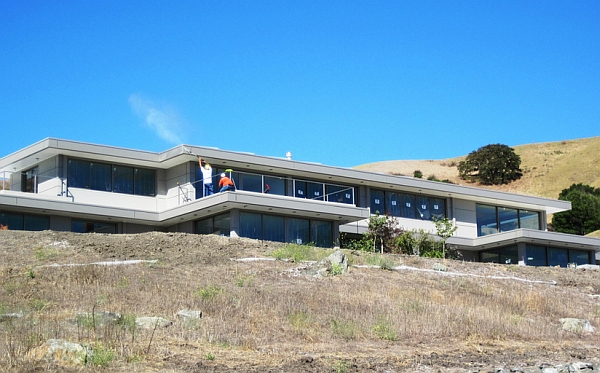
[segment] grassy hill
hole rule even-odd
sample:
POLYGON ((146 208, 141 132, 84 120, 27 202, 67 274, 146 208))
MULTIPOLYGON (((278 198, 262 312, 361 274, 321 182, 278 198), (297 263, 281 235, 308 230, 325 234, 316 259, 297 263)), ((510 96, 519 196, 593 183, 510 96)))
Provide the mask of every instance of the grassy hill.
MULTIPOLYGON (((557 198, 560 191, 575 183, 583 183, 596 187, 600 187, 600 137, 589 138, 556 142, 538 143, 514 146, 515 152, 521 157, 523 174, 521 179, 508 185, 492 186, 476 185, 485 188, 509 192, 553 198, 557 198)), ((409 160, 387 161, 361 165, 354 167, 360 170, 398 174, 412 176, 415 170, 420 170, 426 178, 433 175, 439 179, 448 179, 458 184, 465 185, 473 185, 459 178, 456 166, 466 155, 443 160, 409 160)))
POLYGON ((439 373, 490 372, 501 366, 507 371, 515 366, 538 372, 540 364, 561 364, 579 361, 599 363, 600 333, 565 332, 559 319, 572 317, 589 320, 597 329, 600 324, 600 307, 594 295, 600 291, 599 271, 568 268, 514 266, 345 251, 352 266, 348 273, 317 278, 306 271, 311 262, 329 254, 333 250, 216 236, 157 232, 133 235, 82 234, 67 232, 0 231, 0 372, 164 372, 171 373, 232 372, 248 373, 269 372, 311 373, 318 372, 360 372, 439 373), (52 338, 90 346, 95 353, 85 366, 64 367, 61 362, 41 359, 44 344, 52 338), (172 321, 170 327, 137 328, 136 317, 158 316, 172 321), (179 310, 202 310, 201 320, 187 320, 177 317, 179 310), (122 315, 115 323, 103 317, 106 313, 122 315), (277 260, 273 257, 295 257, 297 261, 277 260))

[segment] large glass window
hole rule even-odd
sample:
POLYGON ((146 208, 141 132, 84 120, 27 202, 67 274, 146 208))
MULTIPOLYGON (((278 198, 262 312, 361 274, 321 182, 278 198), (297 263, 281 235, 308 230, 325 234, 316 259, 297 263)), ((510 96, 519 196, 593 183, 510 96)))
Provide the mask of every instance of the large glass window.
POLYGON ((445 204, 443 199, 437 198, 430 198, 430 201, 431 215, 437 219, 443 219, 445 216, 445 204))
POLYGON ((416 217, 415 212, 415 197, 412 195, 402 194, 401 193, 400 198, 401 217, 410 218, 414 219, 416 217))
POLYGON ((499 263, 500 261, 499 249, 492 249, 494 250, 483 251, 485 252, 480 252, 480 260, 481 262, 494 263, 499 263))
POLYGON ((477 205, 476 209, 477 221, 478 236, 483 236, 499 232, 498 231, 497 226, 496 208, 494 206, 482 205, 477 205))
POLYGON ((79 233, 109 233, 113 234, 116 233, 116 224, 110 223, 97 222, 89 221, 83 221, 73 220, 71 224, 71 231, 79 233))
POLYGON ((518 219, 518 213, 516 209, 505 208, 503 207, 498 207, 498 211, 499 231, 502 232, 518 229, 519 228, 518 219))
POLYGON ((385 195, 386 200, 385 202, 387 207, 386 212, 393 216, 401 216, 401 207, 400 196, 398 193, 390 192, 386 192, 385 195))
POLYGON ((218 215, 214 217, 214 222, 213 233, 220 235, 229 237, 230 235, 230 214, 228 213, 223 213, 225 214, 218 215))
POLYGON ((294 196, 298 198, 307 198, 308 195, 306 182, 295 180, 294 183, 294 196))
POLYGON ((384 215, 386 212, 384 203, 385 203, 384 191, 371 189, 370 193, 370 197, 371 201, 370 206, 371 214, 377 214, 384 215))
POLYGON ((196 230, 195 230, 197 234, 213 234, 214 232, 214 219, 212 218, 208 218, 196 222, 196 230))
POLYGON ((97 163, 90 163, 90 189, 94 190, 105 191, 111 191, 111 167, 109 164, 97 163))
POLYGON ((285 240, 285 221, 283 217, 268 215, 263 215, 263 239, 269 241, 284 242, 285 240))
POLYGON ((256 239, 262 239, 262 221, 261 214, 255 213, 244 212, 240 212, 240 229, 239 233, 241 237, 256 239))
POLYGON ((90 163, 87 161, 78 160, 74 159, 69 159, 67 169, 68 176, 67 177, 68 187, 79 188, 90 188, 90 163))
POLYGON ((546 266, 547 264, 546 251, 546 247, 534 245, 529 245, 529 243, 526 247, 526 264, 532 266, 546 266))
POLYGON ((521 228, 533 229, 540 230, 539 213, 525 210, 519 210, 510 208, 487 205, 482 205, 478 204, 476 208, 478 231, 478 236, 484 236, 490 234, 509 231, 521 228))
POLYGON ((569 250, 569 262, 578 264, 579 265, 586 264, 590 264, 590 253, 586 251, 573 250, 569 250))
POLYGON ((332 222, 312 220, 311 223, 311 240, 316 246, 321 247, 331 247, 333 242, 332 233, 332 222))
POLYGON ((286 196, 285 179, 281 178, 269 176, 264 176, 265 186, 265 192, 272 194, 286 196))
POLYGON ((520 224, 520 228, 540 230, 539 213, 526 210, 519 210, 520 224))
POLYGON ((254 174, 243 174, 240 176, 240 180, 239 189, 241 190, 262 193, 264 192, 262 181, 262 176, 254 174))
POLYGON ((2 212, 0 215, 0 224, 8 227, 9 230, 24 230, 24 220, 22 214, 14 213, 2 212))
POLYGON ((548 266, 554 266, 567 267, 568 261, 568 249, 552 248, 548 248, 548 266))
POLYGON ((515 244, 511 246, 505 247, 500 248, 499 253, 500 251, 500 262, 498 263, 505 264, 518 264, 519 260, 518 255, 518 248, 515 244))
POLYGON ((303 219, 289 218, 288 221, 287 233, 288 241, 299 244, 308 244, 310 241, 310 233, 309 220, 303 219))
POLYGON ((31 169, 22 173, 21 176, 21 191, 29 193, 37 193, 37 185, 40 183, 37 176, 38 172, 38 166, 31 169))
POLYGON ((67 169, 67 179, 68 187, 73 188, 82 188, 103 191, 109 191, 120 193, 148 196, 154 196, 156 192, 155 185, 155 171, 150 169, 135 168, 126 166, 91 162, 82 160, 73 159, 69 159, 67 169))
POLYGON ((139 168, 135 168, 134 173, 134 183, 135 189, 134 191, 136 195, 149 196, 154 197, 156 194, 156 181, 155 170, 139 168))
POLYGON ((19 230, 36 231, 49 230, 49 217, 47 216, 24 214, 18 213, 2 212, 0 215, 0 224, 8 227, 9 230, 19 230))
POLYGON ((348 187, 336 185, 327 184, 325 185, 327 197, 327 201, 334 202, 349 204, 354 204, 353 197, 353 191, 351 187, 348 187))
POLYGON ((117 166, 113 166, 113 192, 129 194, 133 194, 134 176, 134 171, 133 167, 117 166))
POLYGON ((324 185, 321 183, 307 182, 307 186, 308 196, 307 198, 314 200, 318 200, 323 201, 324 199, 324 185))
POLYGON ((417 196, 416 199, 416 205, 418 214, 418 218, 425 220, 431 220, 431 213, 429 203, 429 199, 430 198, 426 197, 417 196))

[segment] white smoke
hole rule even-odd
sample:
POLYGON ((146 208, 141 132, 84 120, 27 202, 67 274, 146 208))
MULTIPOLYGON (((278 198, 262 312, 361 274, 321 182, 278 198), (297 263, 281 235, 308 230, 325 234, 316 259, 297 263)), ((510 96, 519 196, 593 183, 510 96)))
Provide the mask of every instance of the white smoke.
POLYGON ((138 94, 132 94, 129 98, 129 102, 133 110, 139 117, 143 119, 148 126, 162 139, 173 144, 180 144, 184 142, 181 136, 177 135, 177 133, 181 133, 181 120, 175 112, 166 108, 157 108, 155 103, 151 100, 145 99, 138 94))

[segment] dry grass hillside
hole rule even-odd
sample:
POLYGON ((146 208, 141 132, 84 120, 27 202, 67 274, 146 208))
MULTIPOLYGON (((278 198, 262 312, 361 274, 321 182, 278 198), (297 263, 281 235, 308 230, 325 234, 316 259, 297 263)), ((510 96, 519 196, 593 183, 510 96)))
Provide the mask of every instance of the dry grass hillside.
MULTIPOLYGON (((574 183, 583 183, 596 187, 600 187, 600 137, 573 140, 522 145, 513 147, 522 160, 523 178, 508 185, 492 186, 480 186, 485 188, 523 194, 533 195, 557 199, 559 192, 574 183)), ((412 176, 415 170, 420 170, 426 178, 432 175, 439 179, 448 179, 455 183, 465 185, 470 185, 459 178, 456 165, 465 156, 443 160, 421 160, 409 161, 403 160, 379 162, 357 166, 354 168, 361 170, 405 175, 412 176)))
POLYGON ((567 268, 538 268, 352 252, 346 252, 353 266, 348 273, 316 278, 304 271, 310 262, 274 260, 274 256, 318 259, 332 250, 215 236, 161 233, 130 235, 81 234, 66 232, 31 232, 0 230, 0 372, 184 372, 419 372, 438 373, 506 371, 517 367, 529 369, 573 362, 600 363, 600 277, 596 270, 567 268), (85 366, 66 366, 59 362, 42 358, 41 349, 49 339, 60 339, 93 347, 94 355, 85 366), (597 330, 593 332, 569 332, 562 329, 560 318, 587 319, 597 330), (169 327, 137 328, 135 318, 155 315, 173 321, 169 327), (184 321, 175 315, 181 310, 202 310, 202 319, 184 321), (116 322, 104 321, 102 312, 122 314, 116 322), (241 261, 245 258, 271 259, 241 261), (156 261, 138 263, 131 260, 156 261), (128 264, 115 265, 126 259, 128 264))

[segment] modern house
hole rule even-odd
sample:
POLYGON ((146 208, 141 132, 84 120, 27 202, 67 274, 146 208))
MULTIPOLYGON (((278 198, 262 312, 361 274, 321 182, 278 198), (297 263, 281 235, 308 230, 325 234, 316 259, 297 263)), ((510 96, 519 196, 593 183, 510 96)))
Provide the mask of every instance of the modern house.
POLYGON ((552 232, 548 232, 546 223, 548 214, 569 210, 571 202, 494 191, 408 177, 374 173, 278 158, 197 146, 181 145, 160 153, 48 138, 0 159, 0 223, 10 229, 119 233, 137 233, 156 230, 245 237, 282 242, 309 243, 325 247, 337 245, 341 233, 357 237, 367 230, 367 221, 372 214, 385 213, 398 217, 403 228, 435 232, 433 217, 451 219, 459 229, 447 242, 461 251, 466 260, 533 265, 596 264, 595 254, 600 251, 600 239, 552 232), (212 165, 215 193, 205 197, 198 155, 212 165), (220 193, 216 186, 223 172, 234 180, 238 190, 220 193))

